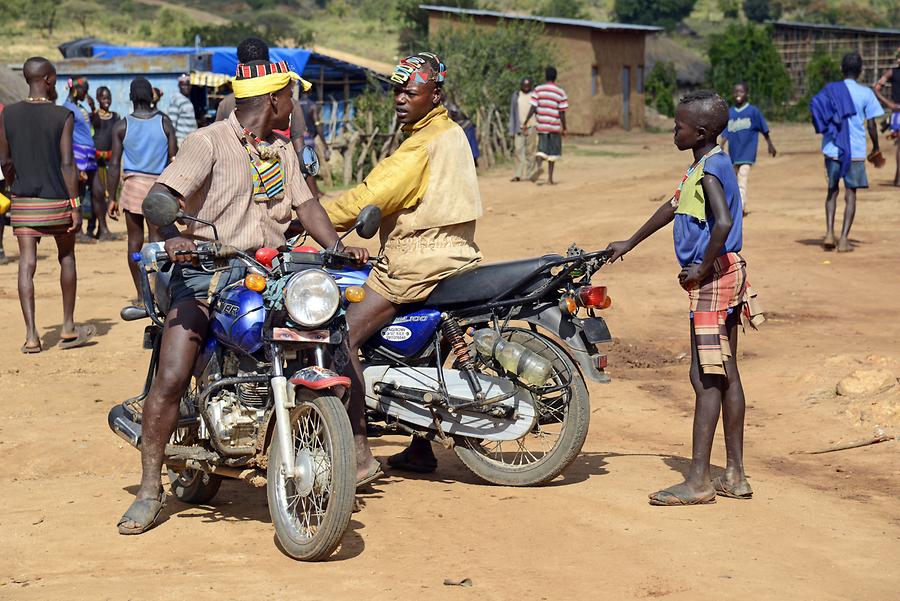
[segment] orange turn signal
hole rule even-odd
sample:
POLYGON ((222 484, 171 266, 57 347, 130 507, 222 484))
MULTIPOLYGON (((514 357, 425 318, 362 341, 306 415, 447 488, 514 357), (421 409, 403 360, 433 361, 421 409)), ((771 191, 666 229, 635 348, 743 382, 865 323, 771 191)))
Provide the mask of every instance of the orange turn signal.
POLYGON ((362 287, 356 286, 348 286, 345 291, 345 297, 348 302, 353 303, 358 303, 364 300, 366 295, 365 291, 362 287))
POLYGON ((244 280, 244 285, 247 289, 258 292, 262 292, 266 287, 266 281, 265 277, 259 274, 251 273, 246 276, 244 280))
POLYGON ((559 303, 560 310, 566 312, 573 315, 577 313, 578 306, 574 298, 569 296, 566 296, 561 299, 559 303))

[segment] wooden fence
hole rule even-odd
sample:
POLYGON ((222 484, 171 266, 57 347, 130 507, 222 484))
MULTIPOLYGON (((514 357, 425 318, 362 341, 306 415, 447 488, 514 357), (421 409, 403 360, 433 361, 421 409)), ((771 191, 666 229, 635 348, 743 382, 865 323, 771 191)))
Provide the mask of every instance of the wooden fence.
MULTIPOLYGON (((349 127, 339 136, 331 138, 332 142, 331 146, 332 154, 341 153, 340 165, 343 184, 360 183, 376 164, 394 152, 405 137, 394 116, 389 127, 383 128, 375 124, 373 114, 367 113, 355 122, 362 123, 362 127, 349 127)), ((501 114, 494 106, 475 111, 473 122, 476 128, 477 138, 481 156, 478 162, 479 168, 489 168, 498 163, 507 161, 512 157, 513 149, 501 114)))

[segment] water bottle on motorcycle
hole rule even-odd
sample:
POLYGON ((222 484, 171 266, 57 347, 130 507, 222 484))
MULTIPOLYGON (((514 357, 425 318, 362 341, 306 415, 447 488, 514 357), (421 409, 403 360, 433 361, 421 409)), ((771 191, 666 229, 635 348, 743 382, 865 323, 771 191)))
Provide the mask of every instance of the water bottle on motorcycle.
POLYGON ((515 342, 504 340, 496 330, 484 328, 474 332, 474 340, 476 348, 483 357, 496 359, 508 372, 516 374, 525 382, 534 386, 543 386, 548 379, 552 368, 551 362, 521 345, 515 342))
POLYGON ((142 247, 140 252, 133 253, 131 259, 133 262, 140 263, 142 267, 154 270, 158 270, 157 259, 157 254, 165 252, 165 241, 145 243, 142 247))

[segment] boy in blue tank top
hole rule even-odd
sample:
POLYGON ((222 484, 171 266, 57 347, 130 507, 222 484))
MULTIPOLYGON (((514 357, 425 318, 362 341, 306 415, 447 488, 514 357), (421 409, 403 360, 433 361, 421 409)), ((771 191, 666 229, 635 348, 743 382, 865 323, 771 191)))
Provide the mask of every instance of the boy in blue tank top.
POLYGON ((737 328, 744 316, 754 326, 762 321, 762 315, 756 310, 754 294, 747 283, 744 259, 738 254, 742 247, 742 209, 737 180, 730 159, 716 143, 728 121, 728 106, 715 92, 704 91, 686 96, 678 105, 675 116, 674 141, 679 150, 691 150, 694 159, 674 193, 630 239, 609 244, 610 262, 614 262, 656 231, 673 221, 675 253, 681 267, 679 281, 690 297, 691 341, 691 361, 690 378, 696 395, 691 466, 684 482, 649 495, 651 505, 671 506, 714 503, 717 495, 748 500, 753 495, 743 469, 743 429, 745 401, 737 364, 737 328), (723 414, 727 456, 724 476, 710 480, 710 450, 721 410, 723 414))
MULTIPOLYGON (((109 186, 111 197, 108 210, 110 218, 117 220, 120 210, 124 213, 128 238, 126 260, 131 273, 136 293, 134 304, 138 304, 141 297, 138 267, 130 258, 133 253, 139 252, 144 243, 144 222, 141 205, 148 192, 177 152, 177 140, 175 128, 167 115, 151 107, 153 92, 150 82, 141 76, 131 81, 130 96, 134 108, 133 112, 117 122, 112 133, 112 146, 109 164, 109 186), (120 166, 124 181, 121 191, 118 190, 120 166)), ((147 221, 150 242, 160 240, 155 228, 147 221)))

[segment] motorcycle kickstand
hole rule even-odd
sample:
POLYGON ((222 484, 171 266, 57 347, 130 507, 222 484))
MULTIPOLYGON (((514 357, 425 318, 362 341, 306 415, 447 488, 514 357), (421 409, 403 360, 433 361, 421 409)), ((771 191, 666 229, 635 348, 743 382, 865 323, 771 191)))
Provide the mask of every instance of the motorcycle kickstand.
POLYGON ((432 406, 428 408, 432 416, 432 420, 437 434, 438 442, 448 450, 450 450, 454 447, 455 443, 454 439, 447 436, 442 427, 440 421, 440 417, 432 406))

